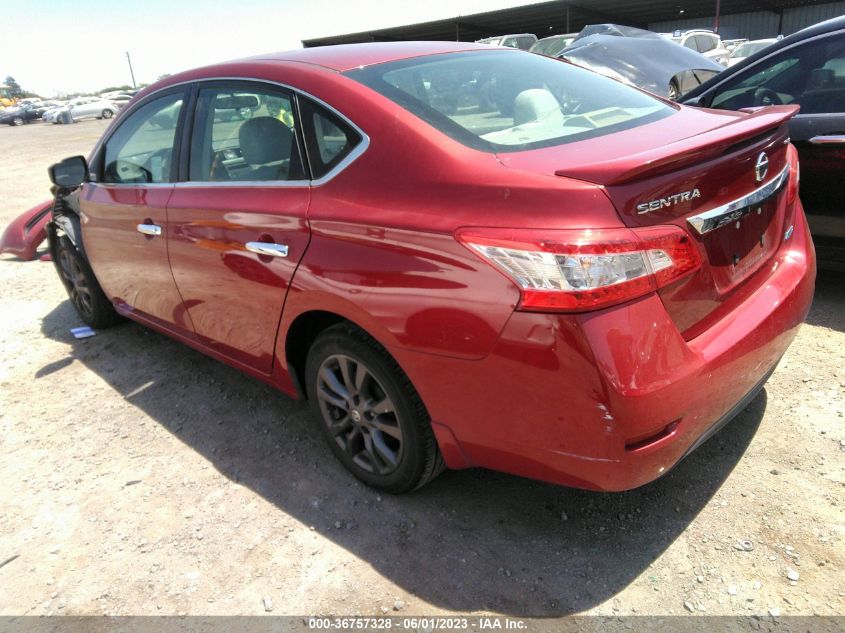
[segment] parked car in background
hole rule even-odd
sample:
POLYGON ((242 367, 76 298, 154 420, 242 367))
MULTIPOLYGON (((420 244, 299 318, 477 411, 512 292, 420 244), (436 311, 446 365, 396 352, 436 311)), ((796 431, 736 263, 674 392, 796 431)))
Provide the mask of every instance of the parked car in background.
POLYGON ((721 65, 696 52, 673 43, 653 32, 632 27, 609 24, 587 26, 558 56, 594 71, 670 99, 675 99, 723 70, 721 65))
POLYGON ((574 41, 578 34, 576 33, 555 35, 540 39, 530 47, 529 52, 536 53, 552 57, 557 57, 560 52, 574 41))
POLYGON ((521 51, 455 42, 397 42, 302 49, 180 73, 148 88, 120 114, 86 160, 76 156, 50 168, 58 197, 48 227, 51 258, 81 320, 102 328, 124 316, 154 328, 309 402, 315 423, 342 464, 367 484, 396 494, 420 487, 445 468, 480 466, 566 485, 609 491, 637 487, 661 476, 741 411, 762 388, 810 308, 814 284, 814 256, 797 191, 797 165, 786 124, 797 108, 785 105, 748 114, 681 107, 568 63, 521 51), (520 86, 506 116, 468 84, 482 77, 487 86, 520 86), (223 120, 216 116, 218 106, 227 111, 249 107, 250 118, 223 120), (175 105, 180 113, 165 128, 155 120, 175 105))
POLYGON ((683 101, 688 104, 718 109, 735 110, 785 104, 801 106, 800 112, 789 123, 791 141, 798 150, 801 167, 801 195, 820 257, 827 265, 845 269, 845 204, 842 193, 845 176, 845 17, 839 17, 813 26, 775 42, 685 95, 683 101))
POLYGON ((778 41, 776 38, 763 39, 748 41, 738 46, 731 52, 728 65, 730 67, 735 65, 747 58, 759 52, 778 41))
POLYGON ((727 39, 722 38, 722 42, 723 46, 731 53, 738 47, 745 43, 749 41, 747 38, 727 39))
POLYGON ((41 118, 43 122, 48 123, 58 123, 56 119, 58 112, 67 106, 67 103, 62 103, 53 106, 44 111, 41 118))
POLYGON ((729 61, 730 53, 722 42, 719 35, 711 31, 702 29, 694 29, 685 31, 676 31, 670 34, 660 34, 663 36, 680 45, 700 53, 723 66, 727 66, 729 61))
POLYGON ((479 40, 475 43, 480 43, 495 46, 504 46, 528 51, 538 40, 535 34, 523 33, 521 34, 511 34, 487 38, 479 40))
POLYGON ((15 126, 19 126, 36 120, 40 120, 43 114, 47 111, 48 107, 40 102, 31 102, 23 105, 6 109, 0 113, 0 124, 6 124, 15 126))
POLYGON ((110 119, 120 109, 114 102, 97 97, 81 97, 71 100, 67 105, 47 111, 42 120, 53 123, 72 123, 80 120, 93 118, 100 119, 110 119))
POLYGON ((105 100, 110 101, 116 105, 121 108, 127 104, 133 97, 133 95, 126 92, 109 92, 109 93, 100 94, 100 98, 105 100))

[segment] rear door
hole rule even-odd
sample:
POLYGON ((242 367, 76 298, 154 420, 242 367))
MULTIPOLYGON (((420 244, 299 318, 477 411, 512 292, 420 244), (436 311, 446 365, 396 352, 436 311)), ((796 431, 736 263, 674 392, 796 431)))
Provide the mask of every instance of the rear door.
POLYGON ((92 160, 92 180, 83 185, 79 198, 83 215, 82 232, 85 251, 100 284, 109 298, 121 309, 168 328, 190 330, 168 263, 165 235, 167 231, 166 205, 173 189, 174 172, 172 166, 184 94, 181 88, 152 97, 131 112, 107 138, 92 160), (162 117, 163 112, 176 115, 162 117))
POLYGON ((295 123, 295 98, 290 91, 277 85, 240 81, 200 83, 189 143, 190 158, 182 165, 184 182, 178 183, 168 204, 170 267, 199 339, 218 353, 261 372, 270 374, 277 329, 288 286, 310 238, 306 216, 311 188, 305 169, 300 131, 295 123))

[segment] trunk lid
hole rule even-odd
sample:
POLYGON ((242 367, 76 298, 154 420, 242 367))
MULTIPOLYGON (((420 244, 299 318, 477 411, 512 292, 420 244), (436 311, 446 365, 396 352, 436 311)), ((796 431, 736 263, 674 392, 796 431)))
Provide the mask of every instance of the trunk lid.
POLYGON ((786 180, 778 178, 789 171, 787 155, 789 144, 787 122, 799 109, 795 106, 776 106, 745 114, 683 108, 671 118, 608 137, 529 152, 499 155, 505 166, 544 172, 601 185, 626 227, 674 225, 684 228, 695 242, 704 264, 697 272, 660 290, 661 300, 687 340, 701 333, 752 289, 767 277, 793 211, 786 205, 786 180))

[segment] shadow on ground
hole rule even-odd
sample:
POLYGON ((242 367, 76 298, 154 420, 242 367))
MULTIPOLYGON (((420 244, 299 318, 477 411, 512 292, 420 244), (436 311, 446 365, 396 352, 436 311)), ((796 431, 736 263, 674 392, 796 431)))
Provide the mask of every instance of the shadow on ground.
POLYGON ((73 356, 38 370, 39 380, 49 381, 49 375, 79 360, 126 399, 203 456, 226 477, 252 489, 286 513, 350 551, 407 592, 443 608, 464 611, 487 610, 514 615, 557 616, 585 610, 614 596, 646 569, 680 535, 721 486, 748 447, 766 408, 764 391, 733 422, 661 480, 638 490, 620 494, 597 494, 563 488, 481 470, 447 472, 423 490, 402 497, 378 496, 346 473, 334 459, 311 422, 305 405, 292 401, 272 389, 163 336, 131 323, 100 332, 96 337, 75 342, 67 331, 79 323, 70 303, 65 301, 44 318, 43 331, 47 337, 73 344, 73 356))
POLYGON ((806 321, 810 324, 845 332, 845 271, 824 269, 818 271, 813 305, 806 321))

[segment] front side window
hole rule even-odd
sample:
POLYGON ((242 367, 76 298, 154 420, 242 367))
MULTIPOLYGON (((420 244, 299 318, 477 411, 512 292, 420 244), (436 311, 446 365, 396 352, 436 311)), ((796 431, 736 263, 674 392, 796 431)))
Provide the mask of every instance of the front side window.
POLYGON ((761 61, 750 68, 750 73, 742 73, 728 80, 717 89, 709 106, 715 108, 736 110, 742 108, 766 105, 797 104, 801 106, 800 114, 845 112, 845 67, 837 73, 845 59, 845 41, 838 37, 828 37, 790 48, 761 61))
POLYGON ((445 134, 470 147, 492 152, 521 150, 552 146, 605 135, 654 121, 674 113, 674 109, 654 97, 569 63, 542 56, 500 50, 496 51, 475 51, 426 56, 347 71, 349 76, 394 101, 445 134))
POLYGON ((139 108, 124 121, 109 138, 105 145, 102 175, 102 181, 106 183, 129 184, 161 183, 170 182, 173 150, 177 126, 182 105, 183 94, 180 92, 152 100, 139 108))
POLYGON ((303 165, 300 155, 292 94, 280 88, 249 84, 236 86, 230 85, 202 88, 199 92, 191 145, 189 175, 190 181, 209 182, 239 182, 300 180, 304 178, 303 165))

